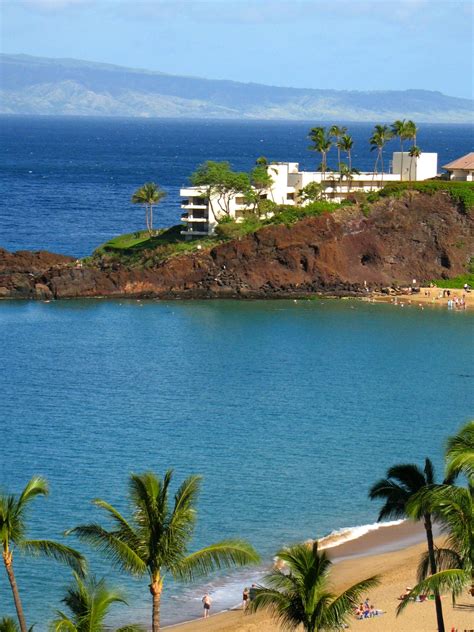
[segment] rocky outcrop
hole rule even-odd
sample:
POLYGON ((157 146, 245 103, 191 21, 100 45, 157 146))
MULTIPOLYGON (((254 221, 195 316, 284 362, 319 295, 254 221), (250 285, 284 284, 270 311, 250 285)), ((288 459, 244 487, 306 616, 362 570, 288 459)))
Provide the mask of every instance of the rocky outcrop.
POLYGON ((47 283, 48 274, 57 268, 61 269, 75 261, 72 257, 50 253, 45 251, 19 251, 12 253, 0 247, 0 298, 30 298, 45 299, 54 297, 47 283))
POLYGON ((364 292, 366 286, 373 290, 411 283, 413 277, 420 282, 442 277, 448 278, 465 272, 474 251, 473 216, 457 207, 445 193, 430 195, 412 193, 401 199, 386 199, 372 206, 368 218, 356 207, 346 207, 335 213, 304 219, 290 226, 272 225, 240 239, 221 244, 209 250, 173 257, 152 268, 129 267, 105 260, 87 268, 67 257, 45 253, 9 253, 0 250, 0 296, 14 298, 137 297, 184 298, 238 297, 243 298, 295 296, 318 292, 336 295, 348 295, 364 292))

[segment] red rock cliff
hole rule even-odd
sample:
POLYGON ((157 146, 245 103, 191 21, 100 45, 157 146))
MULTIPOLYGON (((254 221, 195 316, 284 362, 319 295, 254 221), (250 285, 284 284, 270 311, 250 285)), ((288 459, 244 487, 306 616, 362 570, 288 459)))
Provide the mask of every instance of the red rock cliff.
POLYGON ((291 226, 273 225, 240 239, 219 245, 208 251, 173 257, 152 269, 131 268, 117 264, 76 267, 71 258, 45 253, 9 253, 0 250, 0 296, 14 298, 125 297, 270 297, 300 295, 317 292, 344 294, 362 291, 365 281, 371 289, 408 284, 415 278, 420 282, 442 277, 448 278, 465 272, 474 251, 473 216, 456 207, 445 192, 433 195, 413 194, 402 199, 386 199, 372 206, 370 216, 366 218, 357 208, 346 208, 331 214, 305 219, 291 226))

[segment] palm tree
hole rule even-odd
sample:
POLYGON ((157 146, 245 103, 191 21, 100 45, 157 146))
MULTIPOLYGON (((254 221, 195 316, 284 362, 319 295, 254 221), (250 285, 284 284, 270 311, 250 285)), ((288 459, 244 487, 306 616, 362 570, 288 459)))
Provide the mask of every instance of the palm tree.
POLYGON ((341 149, 340 142, 341 138, 345 135, 347 131, 347 127, 332 125, 329 131, 329 135, 334 137, 336 141, 336 145, 338 156, 338 170, 340 170, 341 161, 340 156, 341 149))
POLYGON ((340 171, 339 180, 341 184, 345 178, 348 183, 348 187, 347 191, 350 193, 353 177, 354 179, 354 174, 359 174, 360 172, 356 169, 349 168, 349 166, 344 163, 340 163, 340 171))
POLYGON ((13 619, 9 617, 3 617, 0 621, 0 632, 19 632, 19 629, 17 624, 14 619, 13 619))
POLYGON ((263 609, 269 609, 276 620, 286 628, 296 630, 301 625, 306 632, 316 632, 324 630, 339 630, 346 622, 353 609, 361 601, 361 596, 379 584, 378 577, 372 577, 358 583, 337 596, 330 591, 330 570, 332 563, 324 551, 319 552, 317 540, 310 547, 306 544, 298 544, 282 550, 277 553, 278 558, 287 565, 285 569, 273 569, 264 579, 265 586, 259 586, 255 591, 255 596, 250 603, 248 610, 254 612, 263 609))
POLYGON ((327 168, 327 155, 332 145, 332 142, 324 127, 311 128, 309 137, 313 143, 309 150, 320 152, 321 156, 321 162, 322 182, 324 182, 327 168))
POLYGON ((383 151, 385 146, 392 136, 390 129, 387 125, 375 125, 374 132, 369 141, 371 146, 371 151, 376 150, 377 152, 377 156, 375 162, 373 180, 378 172, 378 164, 380 160, 382 174, 381 180, 383 184, 384 167, 383 156, 383 151))
MULTIPOLYGON (((436 549, 437 572, 429 574, 429 568, 426 560, 422 558, 418 571, 418 577, 419 583, 410 592, 409 597, 414 597, 432 591, 436 595, 443 592, 451 592, 454 598, 460 594, 467 588, 474 598, 474 508, 473 487, 469 489, 448 484, 428 487, 419 491, 409 502, 407 506, 408 513, 415 513, 421 505, 433 515, 441 525, 443 533, 447 533, 446 547, 436 549)), ((407 605, 408 599, 397 608, 398 615, 407 605)))
POLYGON ((417 135, 419 130, 413 120, 408 120, 406 123, 406 130, 407 138, 411 140, 412 144, 416 146, 417 142, 417 135))
POLYGON ((421 149, 417 146, 415 145, 410 148, 409 152, 410 160, 410 167, 409 180, 411 183, 412 177, 412 170, 413 158, 419 158, 421 154, 421 149))
POLYGON ((351 154, 353 146, 353 140, 351 136, 345 133, 340 139, 337 146, 338 146, 340 150, 344 151, 347 153, 349 169, 352 171, 352 163, 351 154))
MULTIPOLYGON (((405 140, 409 139, 413 131, 412 125, 415 125, 411 122, 407 122, 404 118, 403 120, 398 120, 393 123, 391 127, 392 132, 393 136, 398 137, 400 141, 401 159, 401 173, 400 180, 403 181, 403 144, 405 140)), ((415 133, 416 136, 416 130, 415 133)))
MULTIPOLYGON (((59 610, 55 612, 58 618, 53 621, 50 626, 51 632, 104 632, 106 629, 104 621, 111 607, 116 603, 126 604, 124 597, 119 591, 109 588, 104 579, 98 580, 93 576, 89 576, 84 579, 74 572, 74 583, 67 588, 66 595, 62 600, 70 612, 70 616, 59 610)), ((145 627, 138 625, 132 624, 118 628, 117 632, 145 632, 145 627)))
POLYGON ((159 188, 159 186, 152 182, 148 182, 138 189, 136 190, 131 199, 132 203, 145 206, 145 211, 146 227, 151 237, 153 233, 153 206, 157 205, 167 194, 159 188))
MULTIPOLYGON (((434 469, 431 460, 426 458, 423 471, 415 464, 398 464, 388 469, 386 478, 380 480, 371 487, 369 494, 370 500, 381 499, 385 501, 379 513, 378 521, 390 518, 411 518, 417 521, 423 519, 427 540, 429 565, 432 573, 436 573, 437 569, 432 527, 432 517, 430 511, 424 506, 420 504, 412 507, 409 514, 408 509, 408 502, 419 492, 426 489, 434 484, 434 469)), ((438 627, 438 632, 445 632, 441 601, 439 593, 435 592, 435 602, 438 627)))
POLYGON ((76 527, 68 532, 75 534, 101 551, 118 567, 135 576, 148 576, 150 580, 149 589, 152 596, 152 631, 157 632, 160 628, 160 604, 164 581, 167 573, 180 580, 190 580, 219 568, 244 565, 258 561, 258 554, 247 542, 240 540, 226 540, 213 544, 193 553, 188 553, 188 546, 193 534, 196 517, 196 503, 201 481, 200 476, 190 476, 181 485, 175 494, 173 508, 169 506, 169 488, 172 478, 172 471, 168 470, 162 479, 150 472, 139 475, 131 474, 129 481, 129 500, 132 516, 128 521, 118 510, 103 500, 94 500, 95 504, 105 511, 115 526, 110 531, 95 523, 76 527))
POLYGON ((48 540, 31 540, 26 538, 26 514, 31 501, 38 496, 44 496, 48 494, 48 485, 46 479, 39 477, 32 477, 19 496, 8 494, 0 494, 0 534, 2 545, 2 554, 3 560, 10 584, 21 632, 27 632, 27 628, 13 566, 14 553, 15 549, 31 555, 44 555, 65 563, 79 573, 83 572, 85 565, 83 556, 73 549, 62 544, 48 540))
POLYGON ((449 438, 447 443, 446 458, 446 470, 447 476, 456 476, 461 473, 465 474, 471 486, 474 486, 474 420, 471 420, 462 428, 458 434, 449 438))

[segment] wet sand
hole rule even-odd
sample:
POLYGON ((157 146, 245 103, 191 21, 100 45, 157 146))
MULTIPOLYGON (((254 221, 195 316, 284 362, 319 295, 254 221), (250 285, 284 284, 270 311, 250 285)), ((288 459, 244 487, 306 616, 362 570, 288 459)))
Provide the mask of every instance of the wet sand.
MULTIPOLYGON (((328 550, 335 564, 332 571, 333 588, 337 592, 345 589, 358 581, 376 574, 381 575, 381 585, 367 596, 375 607, 384 611, 383 615, 366 620, 358 621, 354 619, 350 621, 350 630, 369 630, 373 632, 436 632, 437 628, 434 602, 411 603, 402 615, 396 617, 395 609, 399 603, 397 597, 404 592, 406 586, 413 586, 416 582, 416 569, 420 553, 425 550, 423 525, 407 523, 395 526, 383 528, 370 532, 355 540, 349 541, 328 550)), ((240 609, 215 615, 206 620, 199 620, 166 628, 175 632, 200 632, 206 630, 210 632, 279 632, 280 628, 267 613, 263 612, 256 615, 246 615, 240 609)), ((446 632, 451 632, 453 627, 461 632, 474 630, 474 599, 465 594, 461 596, 457 608, 452 608, 450 596, 444 596, 442 600, 445 617, 446 632)))

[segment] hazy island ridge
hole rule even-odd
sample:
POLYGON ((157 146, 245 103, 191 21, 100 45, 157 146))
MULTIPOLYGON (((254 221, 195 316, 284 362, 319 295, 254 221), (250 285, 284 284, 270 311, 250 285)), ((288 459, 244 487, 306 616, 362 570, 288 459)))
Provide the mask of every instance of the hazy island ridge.
POLYGON ((417 90, 369 91, 293 88, 241 82, 172 75, 161 72, 72 59, 57 59, 20 55, 0 54, 0 114, 156 117, 216 119, 320 120, 369 121, 400 118, 413 118, 423 122, 472 123, 473 103, 471 99, 447 96, 437 91, 417 90))

